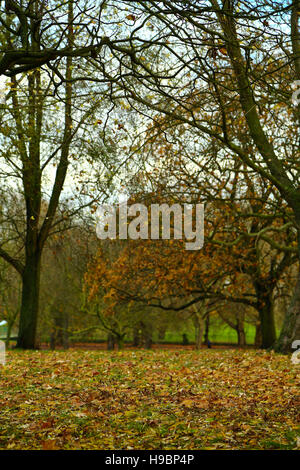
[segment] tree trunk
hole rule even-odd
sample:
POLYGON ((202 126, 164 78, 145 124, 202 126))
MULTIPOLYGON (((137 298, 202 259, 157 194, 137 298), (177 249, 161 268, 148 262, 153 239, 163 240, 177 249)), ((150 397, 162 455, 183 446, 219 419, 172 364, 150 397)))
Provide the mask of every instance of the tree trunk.
POLYGON ((267 349, 273 347, 275 343, 276 339, 276 335, 274 315, 273 306, 272 296, 274 285, 270 285, 267 280, 260 282, 256 282, 255 285, 256 293, 258 301, 258 311, 260 319, 262 340, 261 341, 261 349, 267 349))
POLYGON ((152 338, 152 327, 151 325, 147 325, 143 322, 140 322, 141 330, 141 337, 142 347, 146 348, 147 349, 151 349, 153 343, 152 338))
POLYGON ((244 327, 243 323, 238 323, 236 330, 237 331, 238 341, 238 346, 242 347, 242 348, 246 346, 246 339, 244 327))
POLYGON ((55 349, 56 345, 60 346, 64 349, 69 349, 69 343, 68 320, 68 314, 62 309, 58 309, 53 315, 54 322, 53 329, 51 336, 51 349, 55 349))
POLYGON ((261 344, 261 349, 267 349, 273 347, 276 340, 276 334, 274 316, 272 303, 267 301, 264 306, 262 306, 260 310, 261 330, 262 339, 261 344))
POLYGON ((260 322, 256 324, 256 330, 255 335, 254 346, 257 348, 261 348, 262 346, 262 339, 261 326, 260 322))
POLYGON ((139 347, 140 343, 140 337, 139 328, 136 324, 133 329, 133 346, 135 347, 139 347))
POLYGON ((297 340, 300 340, 300 273, 298 273, 298 278, 295 290, 289 307, 285 315, 281 332, 279 337, 276 343, 274 348, 276 352, 287 353, 292 352, 292 343, 297 340))
POLYGON ((145 349, 151 349, 152 347, 153 342, 152 337, 149 333, 145 339, 145 349))
POLYGON ((204 340, 207 345, 209 338, 210 319, 210 317, 209 313, 208 313, 205 320, 205 327, 204 340))
POLYGON ((109 332, 107 339, 107 350, 114 350, 115 342, 115 337, 110 333, 109 332))
POLYGON ((36 349, 36 336, 38 316, 39 302, 40 274, 40 253, 36 252, 31 255, 32 256, 27 257, 22 278, 22 294, 20 315, 19 330, 17 344, 17 348, 28 349, 36 349))
POLYGON ((195 331, 195 348, 196 350, 200 350, 202 345, 202 341, 204 330, 204 322, 203 318, 199 318, 198 314, 197 316, 194 317, 195 331))
POLYGON ((124 346, 124 337, 120 336, 117 336, 117 347, 118 351, 122 350, 124 346))
POLYGON ((158 339, 161 341, 163 341, 165 337, 166 332, 166 328, 165 326, 161 326, 160 328, 159 326, 158 335, 158 339))
POLYGON ((51 332, 50 339, 50 348, 53 352, 55 350, 56 344, 56 331, 54 327, 51 332))
POLYGON ((63 314, 63 324, 62 341, 62 345, 64 350, 69 349, 69 344, 70 346, 69 339, 69 319, 68 314, 69 313, 65 312, 63 314))
POLYGON ((12 322, 8 322, 7 329, 7 331, 5 343, 6 349, 8 349, 10 344, 10 339, 13 326, 14 322, 14 321, 12 322))
POLYGON ((144 329, 143 334, 143 345, 145 349, 151 349, 153 341, 152 340, 152 329, 148 327, 144 329))

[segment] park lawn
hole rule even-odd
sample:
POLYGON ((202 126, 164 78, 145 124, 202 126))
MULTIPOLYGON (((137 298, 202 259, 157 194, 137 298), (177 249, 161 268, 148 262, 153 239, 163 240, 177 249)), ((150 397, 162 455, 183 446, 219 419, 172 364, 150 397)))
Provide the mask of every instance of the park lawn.
POLYGON ((234 350, 168 351, 164 350, 107 352, 101 351, 43 351, 33 352, 9 351, 6 366, 0 366, 0 449, 211 449, 296 449, 300 443, 299 414, 299 365, 292 364, 290 357, 260 351, 234 350))
MULTIPOLYGON (((212 343, 231 344, 237 344, 237 335, 236 331, 227 325, 223 323, 219 323, 217 324, 212 324, 209 331, 209 339, 212 343)), ((182 343, 182 334, 185 333, 190 343, 194 343, 195 339, 195 335, 194 328, 186 328, 179 332, 174 332, 170 331, 166 332, 164 340, 161 342, 170 343, 175 343, 179 344, 182 343)), ((245 329, 246 341, 248 345, 253 345, 255 336, 255 327, 249 324, 245 324, 245 329)), ((156 338, 155 338, 158 343, 160 341, 156 338)))
MULTIPOLYGON (((224 344, 233 345, 237 344, 237 334, 235 330, 223 322, 215 322, 214 318, 210 325, 209 334, 209 340, 215 344, 224 344)), ((183 334, 185 334, 190 344, 194 344, 195 340, 195 330, 191 322, 185 327, 177 328, 177 331, 167 331, 164 336, 163 340, 159 339, 157 332, 154 332, 153 337, 154 343, 161 344, 182 344, 183 338, 183 334)), ((245 332, 247 345, 253 345, 255 337, 255 326, 245 322, 245 332)), ((106 342, 107 337, 101 332, 99 332, 99 337, 95 336, 92 341, 101 341, 106 342)), ((125 342, 132 343, 133 339, 132 337, 130 338, 126 338, 125 342)), ((85 340, 83 337, 82 339, 83 343, 85 340)))

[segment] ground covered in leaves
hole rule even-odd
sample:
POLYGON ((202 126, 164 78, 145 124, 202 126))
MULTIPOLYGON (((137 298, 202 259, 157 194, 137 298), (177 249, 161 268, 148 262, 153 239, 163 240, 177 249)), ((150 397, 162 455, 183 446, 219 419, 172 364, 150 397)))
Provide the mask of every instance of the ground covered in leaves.
POLYGON ((0 449, 226 449, 297 449, 300 440, 299 417, 300 400, 299 393, 300 365, 293 365, 289 357, 265 352, 232 350, 170 351, 139 351, 117 352, 91 351, 47 352, 8 352, 6 367, 0 367, 0 449))

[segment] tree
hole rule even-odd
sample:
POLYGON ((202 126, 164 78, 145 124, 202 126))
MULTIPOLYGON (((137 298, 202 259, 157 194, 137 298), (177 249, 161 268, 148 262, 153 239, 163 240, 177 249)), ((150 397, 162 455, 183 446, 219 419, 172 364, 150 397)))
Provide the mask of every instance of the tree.
MULTIPOLYGON (((56 96, 56 87, 51 78, 47 78, 41 69, 36 68, 17 79, 14 73, 11 79, 6 105, 2 109, 3 124, 2 129, 2 148, 3 170, 1 175, 7 191, 12 192, 12 186, 20 191, 24 200, 25 226, 21 231, 17 228, 15 218, 10 213, 11 231, 15 229, 15 236, 19 241, 14 250, 7 249, 7 239, 3 238, 0 250, 0 256, 14 267, 22 278, 22 293, 19 332, 17 346, 21 348, 35 348, 40 293, 40 276, 42 253, 48 237, 56 231, 59 223, 68 220, 82 208, 91 204, 98 197, 87 194, 88 180, 83 191, 77 183, 77 204, 71 208, 62 199, 68 169, 76 169, 78 157, 76 151, 80 152, 85 144, 82 126, 86 119, 90 118, 95 108, 99 106, 99 102, 88 103, 84 106, 86 99, 77 92, 76 107, 81 108, 82 112, 74 111, 75 102, 74 89, 72 82, 73 59, 72 54, 68 54, 60 69, 60 73, 65 79, 63 95, 56 96), (74 142, 80 128, 82 136, 74 142), (55 217, 60 203, 60 218, 55 217), (50 195, 44 199, 44 193, 49 191, 50 195), (73 155, 69 150, 73 142, 73 155)), ((68 26, 66 36, 68 51, 72 51, 74 44, 73 20, 74 16, 73 0, 66 3, 68 26)), ((28 33, 32 50, 40 51, 44 32, 42 24, 38 22, 28 33)), ((5 36, 8 45, 13 42, 13 31, 7 30, 5 36)), ((34 12, 42 3, 34 1, 34 12)), ((28 19, 32 14, 28 12, 28 19)))
MULTIPOLYGON (((283 242, 281 231, 283 214, 270 215, 273 201, 268 201, 269 192, 255 193, 243 195, 243 187, 240 183, 238 194, 234 197, 229 179, 228 187, 222 183, 219 199, 216 185, 215 188, 215 201, 207 204, 206 211, 205 247, 197 252, 186 252, 182 240, 156 241, 142 240, 112 243, 110 252, 115 245, 114 258, 108 262, 107 254, 101 249, 90 267, 87 277, 87 283, 92 297, 103 288, 109 302, 115 304, 135 302, 167 310, 183 310, 194 307, 197 311, 201 304, 218 304, 213 308, 220 311, 233 310, 230 304, 236 303, 239 309, 233 322, 228 316, 228 323, 237 331, 242 345, 243 323, 247 308, 255 309, 260 319, 263 349, 272 346, 276 338, 274 313, 275 295, 287 269, 294 261, 289 252, 281 252, 280 247, 283 242), (273 233, 272 243, 277 243, 279 250, 270 245, 263 236, 268 232, 273 233), (226 190, 231 196, 231 207, 226 202, 226 190), (247 214, 251 216, 249 221, 247 214)), ((149 204, 159 198, 165 201, 167 197, 174 198, 178 187, 183 186, 177 164, 177 176, 163 167, 172 178, 172 190, 162 187, 161 182, 165 178, 159 174, 151 177, 151 183, 158 181, 158 191, 139 193, 135 197, 149 204)), ((186 190, 180 197, 191 201, 196 195, 191 191, 186 190)), ((202 320, 209 311, 206 306, 200 316, 193 313, 195 320, 199 317, 201 330, 202 320)), ((147 187, 145 179, 141 178, 141 186, 147 187)), ((197 190, 204 187, 200 180, 197 185, 197 190)), ((292 243, 294 236, 292 230, 289 235, 292 243)))
MULTIPOLYGON (((147 170, 135 177, 133 189, 147 199, 147 189, 179 203, 186 199, 192 201, 200 199, 206 206, 206 221, 211 223, 210 207, 216 208, 222 204, 222 211, 229 216, 226 221, 222 216, 212 229, 211 234, 224 232, 224 238, 215 239, 207 233, 206 243, 231 246, 238 244, 244 247, 239 253, 240 259, 238 270, 249 277, 257 298, 255 307, 259 313, 263 338, 262 345, 266 348, 272 347, 276 339, 274 315, 275 295, 278 299, 278 285, 289 266, 296 262, 296 233, 291 212, 276 189, 271 187, 268 181, 254 173, 236 158, 225 155, 222 162, 215 162, 216 146, 208 142, 181 124, 163 116, 156 116, 154 125, 149 129, 145 140, 139 146, 147 149, 147 170), (231 233, 231 243, 225 236, 231 233), (201 155, 201 160, 196 156, 201 155)), ((243 132, 240 119, 232 111, 231 118, 235 129, 239 129, 240 139, 243 132)), ((247 141, 247 152, 254 153, 255 149, 251 143, 247 141)), ((195 110, 195 116, 200 118, 200 113, 195 110)), ((222 267, 226 271, 226 264, 222 267)), ((125 186, 130 187, 130 182, 125 186)))
MULTIPOLYGON (((24 243, 25 257, 24 264, 12 258, 1 248, 0 255, 16 268, 22 279, 22 295, 19 331, 17 346, 26 349, 35 347, 37 323, 38 317, 41 256, 44 245, 49 234, 66 176, 70 145, 72 134, 71 102, 72 92, 72 85, 67 82, 65 94, 65 111, 64 134, 61 145, 61 155, 57 170, 50 201, 46 215, 42 224, 40 220, 42 197, 42 183, 43 163, 41 163, 41 150, 43 115, 43 108, 45 104, 42 88, 42 78, 40 70, 35 70, 27 76, 28 86, 27 116, 23 116, 18 89, 18 84, 16 78, 12 77, 11 93, 12 99, 12 113, 17 134, 17 142, 21 165, 21 175, 24 192, 24 198, 26 209, 26 231, 24 243), (27 128, 23 128, 27 118, 27 128)), ((38 25, 31 32, 32 48, 39 50, 40 37, 37 41, 38 25)), ((71 77, 72 58, 68 56, 66 66, 66 79, 71 77)), ((69 28, 69 47, 72 47, 73 30, 69 28)), ((70 2, 69 17, 71 23, 73 15, 72 3, 70 2)))
MULTIPOLYGON (((225 149, 276 188, 293 213, 293 223, 299 235, 300 227, 299 169, 297 163, 299 156, 299 125, 300 105, 293 109, 291 103, 291 94, 286 91, 289 85, 300 78, 299 46, 300 42, 299 23, 300 1, 284 2, 271 1, 267 3, 259 1, 253 3, 224 0, 197 1, 187 0, 182 9, 182 2, 170 2, 166 0, 158 3, 153 1, 143 3, 143 14, 152 28, 156 40, 143 39, 133 31, 132 42, 136 50, 131 64, 122 57, 118 74, 124 73, 124 78, 119 84, 125 91, 129 103, 136 102, 146 110, 162 113, 172 118, 174 122, 181 122, 196 129, 201 136, 207 136, 210 141, 216 144, 216 160, 223 155, 225 149), (230 113, 234 105, 244 124, 243 136, 231 126, 230 113), (127 79, 128 70, 138 79, 139 87, 132 88, 132 77, 127 79), (195 102, 202 108, 204 119, 195 117, 195 102), (156 58, 169 57, 168 63, 157 60, 152 64, 149 59, 156 52, 156 58), (149 50, 145 62, 139 54, 146 46, 149 50), (250 154, 246 145, 250 141, 255 147, 255 152, 250 154), (190 99, 191 90, 196 90, 194 101, 190 99)), ((300 275, 292 302, 286 314, 281 334, 276 345, 278 351, 289 352, 293 341, 300 336, 300 275)), ((141 2, 137 2, 131 9, 135 15, 135 5, 138 12, 142 9, 141 2)), ((297 247, 293 248, 299 259, 300 240, 297 247)))

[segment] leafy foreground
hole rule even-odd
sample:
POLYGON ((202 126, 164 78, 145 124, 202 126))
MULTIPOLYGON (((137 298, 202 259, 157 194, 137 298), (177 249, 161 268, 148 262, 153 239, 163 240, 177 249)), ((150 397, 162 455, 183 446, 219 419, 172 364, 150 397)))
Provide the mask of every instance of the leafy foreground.
POLYGON ((9 352, 6 367, 0 367, 1 382, 0 387, 0 449, 6 449, 296 449, 300 442, 299 415, 299 365, 293 365, 289 357, 259 351, 219 350, 185 351, 139 351, 109 352, 87 351, 51 352, 9 352))

